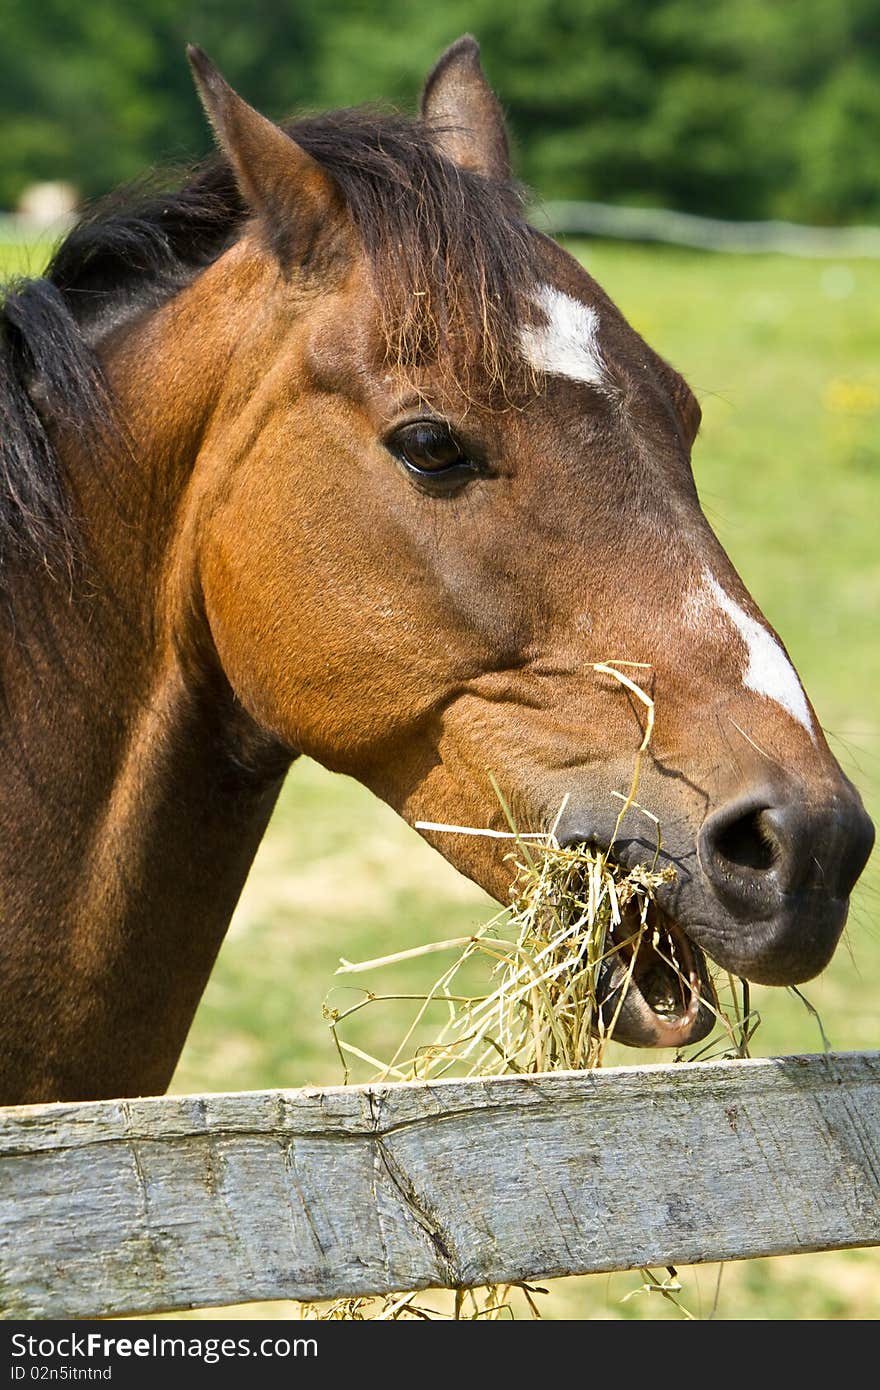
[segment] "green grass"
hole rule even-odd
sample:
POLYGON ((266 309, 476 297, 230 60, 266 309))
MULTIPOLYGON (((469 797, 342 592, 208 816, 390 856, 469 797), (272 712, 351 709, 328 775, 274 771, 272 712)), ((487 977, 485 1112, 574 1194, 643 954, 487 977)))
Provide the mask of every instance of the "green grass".
MULTIPOLYGON (((695 454, 695 472, 706 512, 755 598, 782 634, 842 763, 880 817, 880 643, 880 551, 875 537, 880 504, 880 347, 875 306, 880 302, 880 264, 715 256, 682 251, 597 244, 582 249, 587 266, 636 327, 687 376, 704 406, 704 426, 695 454)), ((466 931, 493 909, 488 901, 363 788, 305 763, 292 773, 212 977, 174 1081, 176 1092, 338 1082, 341 1068, 320 1013, 339 956, 362 958, 466 931)), ((724 1272, 717 1316, 735 1319, 873 1318, 880 1315, 880 1254, 851 1252, 731 1265, 724 1272)), ((876 1047, 880 943, 877 870, 871 868, 857 891, 845 944, 824 976, 807 988, 836 1049, 876 1047)), ((549 1301, 548 1315, 575 1318, 659 1318, 677 1315, 662 1300, 643 1295, 620 1301, 639 1282, 633 1275, 561 1281, 549 1301)), ((758 990, 760 1053, 816 1051, 822 1047, 815 1024, 796 999, 781 991, 758 990)), ((361 1045, 378 1052, 396 1040, 404 1017, 389 1010, 366 1018, 357 1036, 361 1045)), ((712 1309, 715 1268, 681 1271, 686 1301, 695 1311, 712 1309)), ((415 989, 435 970, 430 964, 406 978, 415 989)), ((15 269, 17 256, 0 249, 0 268, 15 269)), ((620 1049, 616 1060, 635 1063, 640 1055, 620 1049)), ((354 996, 339 990, 332 1000, 339 1005, 354 996)))
POLYGON ((55 240, 47 237, 40 237, 29 240, 0 241, 0 280, 10 277, 39 274, 51 255, 55 240))

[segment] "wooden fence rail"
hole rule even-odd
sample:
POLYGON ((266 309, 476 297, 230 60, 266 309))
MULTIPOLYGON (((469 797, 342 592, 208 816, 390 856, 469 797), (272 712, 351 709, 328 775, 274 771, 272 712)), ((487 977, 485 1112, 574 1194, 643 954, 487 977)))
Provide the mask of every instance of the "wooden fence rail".
POLYGON ((5 1318, 66 1318, 138 1313, 277 1298, 313 1299, 435 1286, 450 1286, 880 1244, 880 1053, 618 1069, 589 1073, 32 1106, 0 1110, 0 1302, 5 1318))

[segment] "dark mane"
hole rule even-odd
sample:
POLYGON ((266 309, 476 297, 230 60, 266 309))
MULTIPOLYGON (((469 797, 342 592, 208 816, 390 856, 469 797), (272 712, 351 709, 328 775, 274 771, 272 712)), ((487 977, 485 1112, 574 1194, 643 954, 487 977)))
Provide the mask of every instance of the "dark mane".
MULTIPOLYGON (((218 158, 192 172, 176 190, 142 186, 113 195, 81 219, 57 249, 43 278, 8 286, 0 313, 0 584, 17 556, 38 556, 51 566, 62 555, 67 563, 75 527, 52 440, 55 426, 74 425, 84 441, 97 445, 113 431, 112 411, 94 349, 106 333, 175 295, 240 236, 247 215, 228 164, 218 158)), ((293 122, 284 128, 336 179, 371 268, 390 358, 407 368, 443 352, 459 365, 458 381, 474 393, 511 382, 521 300, 535 276, 536 239, 523 220, 521 196, 513 184, 494 183, 457 167, 439 153, 430 130, 422 122, 367 110, 345 110, 293 122)))

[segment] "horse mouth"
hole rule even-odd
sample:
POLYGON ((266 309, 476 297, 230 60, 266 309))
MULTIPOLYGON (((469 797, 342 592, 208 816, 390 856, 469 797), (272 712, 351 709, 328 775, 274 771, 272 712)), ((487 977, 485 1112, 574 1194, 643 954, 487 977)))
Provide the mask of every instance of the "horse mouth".
POLYGON ((652 901, 648 906, 645 927, 641 925, 637 909, 631 904, 611 931, 612 952, 607 956, 600 984, 602 1022, 615 1041, 631 1046, 680 1048, 700 1041, 712 1031, 718 1015, 718 1003, 704 952, 652 901))

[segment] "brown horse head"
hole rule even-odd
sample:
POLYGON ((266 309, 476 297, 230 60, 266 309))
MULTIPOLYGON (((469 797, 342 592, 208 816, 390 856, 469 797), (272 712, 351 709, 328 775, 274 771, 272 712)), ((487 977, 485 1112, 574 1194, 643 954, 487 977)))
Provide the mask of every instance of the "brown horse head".
MULTIPOLYGON (((670 928, 729 970, 756 981, 780 985, 805 980, 826 966, 843 928, 849 895, 869 852, 873 833, 856 793, 839 768, 785 651, 745 589, 701 511, 689 463, 701 410, 684 380, 642 341, 582 267, 555 244, 524 227, 508 178, 507 144, 499 107, 480 70, 476 45, 466 38, 453 46, 427 80, 421 122, 383 153, 387 168, 340 172, 246 107, 198 54, 194 61, 206 106, 264 237, 281 261, 274 340, 263 338, 264 379, 258 429, 230 415, 210 447, 215 491, 204 510, 200 570, 212 635, 225 670, 252 715, 291 747, 362 779, 410 821, 492 827, 504 823, 489 774, 498 779, 522 829, 548 829, 565 799, 559 838, 608 848, 643 733, 644 706, 597 663, 624 663, 655 700, 656 724, 639 796, 662 825, 662 852, 678 871, 663 904, 670 928)), ((492 840, 425 832, 452 862, 503 900, 510 884, 504 853, 492 840)), ((654 856, 654 826, 635 806, 618 829, 614 852, 626 865, 654 856)), ((678 1041, 686 1029, 659 1023, 634 998, 620 1029, 637 1041, 678 1041)))
MULTIPOLYGON (((609 849, 625 865, 654 860, 658 818, 664 857, 675 869, 656 922, 704 978, 703 950, 725 969, 766 984, 805 981, 829 962, 874 836, 857 794, 838 766, 784 649, 747 592, 701 511, 689 463, 701 412, 685 381, 643 341, 577 261, 528 226, 509 174, 505 127, 470 38, 452 45, 428 79, 419 120, 347 111, 278 128, 237 97, 200 51, 190 53, 200 92, 226 158, 179 192, 84 223, 60 250, 43 286, 6 303, 24 354, 9 378, 16 393, 19 449, 39 487, 25 532, 41 554, 67 514, 51 488, 51 443, 76 499, 91 585, 87 598, 39 581, 64 676, 44 650, 8 684, 29 736, 6 752, 4 802, 23 848, 6 868, 20 923, 5 929, 26 1095, 110 1094, 165 1085, 289 760, 301 752, 361 780, 410 822, 502 829, 495 779, 521 828, 609 849), (635 805, 617 822, 645 732, 646 704, 617 671, 652 699, 655 719, 635 805), (116 445, 98 374, 114 401, 116 445)), ((706 1029, 705 1009, 668 1017, 647 985, 632 987, 617 1028, 624 1041, 679 1045, 706 1029)), ((463 872, 506 901, 512 871, 498 840, 426 830, 426 837, 463 872)))

